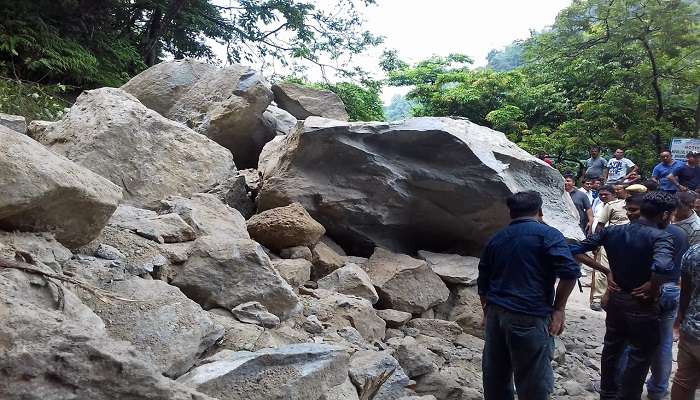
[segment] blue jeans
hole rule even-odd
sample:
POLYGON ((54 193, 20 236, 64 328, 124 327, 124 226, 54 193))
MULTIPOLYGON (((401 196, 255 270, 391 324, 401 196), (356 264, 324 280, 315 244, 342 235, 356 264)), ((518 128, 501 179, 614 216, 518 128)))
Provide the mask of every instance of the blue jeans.
MULTIPOLYGON (((662 286, 659 299, 659 309, 660 313, 659 322, 659 344, 652 358, 650 368, 651 374, 646 383, 648 395, 650 399, 661 399, 667 394, 672 367, 673 326, 675 321, 678 309, 680 294, 680 287, 674 283, 670 283, 662 286)), ((618 382, 621 383, 621 374, 626 369, 630 348, 627 346, 621 358, 618 373, 618 382)))
POLYGON ((482 363, 484 395, 484 400, 510 400, 514 399, 513 380, 520 400, 547 400, 553 390, 554 379, 551 364, 554 347, 554 341, 548 332, 550 317, 539 317, 516 313, 495 305, 489 305, 486 313, 485 342, 482 363))

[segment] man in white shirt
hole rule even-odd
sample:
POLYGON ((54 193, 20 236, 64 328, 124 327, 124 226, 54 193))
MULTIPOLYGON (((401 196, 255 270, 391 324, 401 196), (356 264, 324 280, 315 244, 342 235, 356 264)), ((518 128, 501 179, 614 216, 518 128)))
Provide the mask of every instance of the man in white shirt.
POLYGON ((614 153, 614 157, 609 160, 607 165, 607 169, 605 172, 605 184, 614 184, 623 181, 628 178, 630 174, 637 171, 638 167, 630 160, 624 157, 625 150, 617 148, 614 153))

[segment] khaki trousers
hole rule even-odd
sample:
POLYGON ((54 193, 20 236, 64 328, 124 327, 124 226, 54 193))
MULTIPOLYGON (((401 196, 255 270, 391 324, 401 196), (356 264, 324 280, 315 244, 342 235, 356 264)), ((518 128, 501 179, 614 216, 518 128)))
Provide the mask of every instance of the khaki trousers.
MULTIPOLYGON (((591 303, 600 303, 608 287, 607 279, 606 275, 598 271, 594 271, 594 275, 592 279, 591 292, 591 303)), ((609 268, 609 264, 607 255, 604 248, 601 247, 597 253, 595 258, 597 262, 601 263, 605 267, 609 268)))

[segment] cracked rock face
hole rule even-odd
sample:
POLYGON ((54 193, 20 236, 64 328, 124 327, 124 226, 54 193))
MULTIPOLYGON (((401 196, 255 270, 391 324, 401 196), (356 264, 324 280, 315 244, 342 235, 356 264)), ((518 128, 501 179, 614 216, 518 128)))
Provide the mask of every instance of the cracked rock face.
POLYGON ((507 140, 504 134, 463 120, 444 118, 414 118, 393 123, 351 123, 310 116, 296 132, 274 140, 262 152, 258 169, 263 173, 263 185, 257 200, 259 209, 263 210, 298 202, 327 229, 328 234, 352 254, 367 256, 378 246, 411 254, 419 250, 443 251, 452 248, 460 248, 476 256, 490 236, 509 221, 505 200, 510 194, 525 190, 535 190, 542 195, 545 222, 555 227, 571 238, 582 238, 582 231, 569 222, 576 216, 570 197, 563 191, 563 180, 560 173, 507 140))
POLYGON ((48 126, 42 138, 42 143, 55 153, 60 154, 104 177, 122 188, 126 204, 146 208, 157 208, 161 199, 171 195, 188 196, 193 193, 204 191, 215 184, 226 180, 235 169, 231 153, 223 147, 179 123, 170 120, 147 108, 134 97, 122 90, 113 88, 104 88, 83 92, 64 119, 48 126))

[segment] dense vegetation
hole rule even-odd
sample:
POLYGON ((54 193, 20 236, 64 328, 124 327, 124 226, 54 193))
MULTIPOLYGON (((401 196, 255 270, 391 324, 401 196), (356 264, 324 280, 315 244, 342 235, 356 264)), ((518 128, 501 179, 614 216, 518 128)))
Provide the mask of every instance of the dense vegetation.
POLYGON ((700 123, 700 17, 696 2, 675 0, 578 0, 559 14, 551 29, 534 35, 528 40, 489 54, 489 69, 473 69, 469 57, 458 55, 430 58, 409 67, 395 58, 396 54, 386 54, 384 65, 389 74, 389 85, 411 85, 407 98, 417 103, 412 110, 413 115, 461 116, 504 132, 512 139, 531 152, 546 152, 560 163, 585 158, 588 146, 596 144, 611 149, 620 146, 627 148, 629 155, 647 172, 656 159, 656 153, 669 143, 671 137, 697 137, 700 123))

